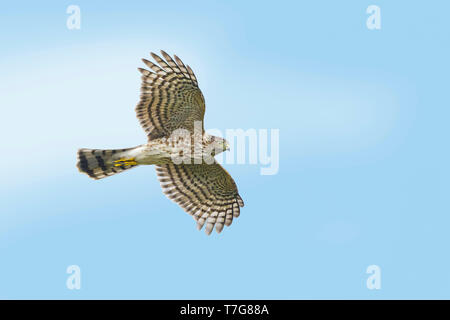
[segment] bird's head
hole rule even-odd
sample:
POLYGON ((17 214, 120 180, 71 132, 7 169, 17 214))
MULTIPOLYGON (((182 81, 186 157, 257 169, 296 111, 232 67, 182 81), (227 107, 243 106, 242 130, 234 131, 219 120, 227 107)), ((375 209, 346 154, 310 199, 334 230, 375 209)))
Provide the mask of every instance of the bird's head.
POLYGON ((230 150, 230 148, 228 142, 223 138, 216 136, 209 135, 208 138, 208 144, 211 149, 213 155, 216 155, 220 153, 225 151, 230 150))

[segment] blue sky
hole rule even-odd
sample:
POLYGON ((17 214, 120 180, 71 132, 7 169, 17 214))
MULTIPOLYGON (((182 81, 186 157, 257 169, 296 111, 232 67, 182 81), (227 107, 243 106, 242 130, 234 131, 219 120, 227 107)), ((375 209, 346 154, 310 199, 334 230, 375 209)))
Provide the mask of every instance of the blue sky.
POLYGON ((2 114, 0 129, 3 158, 0 172, 0 298, 87 299, 100 298, 171 299, 305 299, 335 299, 450 298, 449 218, 449 109, 448 82, 450 49, 447 2, 356 1, 189 1, 113 3, 102 1, 52 1, 4 3, 0 12, 0 90, 2 114), (77 148, 123 148, 146 142, 133 111, 139 96, 141 58, 161 49, 179 56, 194 69, 207 103, 205 122, 206 128, 280 129, 280 169, 277 175, 261 176, 259 165, 227 165, 246 204, 237 220, 221 234, 208 237, 196 230, 192 218, 163 196, 153 168, 143 167, 100 181, 92 181, 75 169, 77 148), (81 8, 81 30, 66 29, 66 8, 73 3, 81 8), (373 3, 381 8, 381 30, 366 29, 366 8, 373 3), (70 264, 81 267, 81 290, 68 290, 66 269, 70 264), (377 264, 381 269, 381 290, 368 290, 366 267, 377 264))

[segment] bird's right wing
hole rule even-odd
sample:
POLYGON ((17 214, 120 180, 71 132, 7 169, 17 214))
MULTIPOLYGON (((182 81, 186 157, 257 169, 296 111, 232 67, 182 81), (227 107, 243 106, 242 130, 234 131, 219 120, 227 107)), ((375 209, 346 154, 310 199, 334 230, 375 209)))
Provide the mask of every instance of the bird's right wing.
POLYGON ((233 218, 240 216, 240 207, 244 207, 244 203, 239 194, 235 183, 233 179, 223 167, 219 163, 209 164, 184 164, 178 165, 171 163, 170 164, 160 165, 156 167, 158 177, 164 192, 167 196, 178 204, 196 220, 199 231, 206 222, 205 232, 209 235, 215 226, 218 233, 222 231, 223 227, 231 225, 233 218))
POLYGON ((161 52, 165 60, 152 52, 151 55, 159 65, 157 65, 145 59, 142 60, 152 71, 140 68, 138 70, 142 73, 141 96, 140 101, 136 107, 136 113, 141 125, 144 129, 148 136, 149 140, 164 137, 169 137, 175 129, 185 129, 190 131, 190 133, 194 133, 194 121, 201 121, 201 128, 203 134, 203 121, 205 109, 205 103, 204 98, 198 86, 197 80, 193 72, 189 66, 185 66, 183 62, 175 55, 173 60, 166 52, 162 51, 161 52))

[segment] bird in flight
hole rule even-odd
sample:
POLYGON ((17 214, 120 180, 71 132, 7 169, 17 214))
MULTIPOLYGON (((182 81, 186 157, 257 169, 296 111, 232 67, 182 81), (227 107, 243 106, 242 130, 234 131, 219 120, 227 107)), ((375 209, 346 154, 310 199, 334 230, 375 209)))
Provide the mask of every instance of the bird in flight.
POLYGON ((79 148, 77 155, 77 166, 79 171, 94 179, 101 179, 141 165, 155 165, 158 178, 164 193, 196 219, 199 231, 205 225, 205 231, 209 236, 215 227, 218 234, 226 226, 230 226, 233 220, 240 215, 240 209, 244 204, 233 178, 213 157, 218 154, 229 149, 229 145, 225 139, 207 134, 204 129, 203 124, 205 109, 205 101, 193 71, 176 56, 172 57, 161 49, 162 58, 154 53, 150 53, 157 64, 142 58, 149 70, 137 68, 142 74, 141 95, 140 100, 135 109, 139 121, 148 137, 148 143, 131 148, 108 150, 79 148))

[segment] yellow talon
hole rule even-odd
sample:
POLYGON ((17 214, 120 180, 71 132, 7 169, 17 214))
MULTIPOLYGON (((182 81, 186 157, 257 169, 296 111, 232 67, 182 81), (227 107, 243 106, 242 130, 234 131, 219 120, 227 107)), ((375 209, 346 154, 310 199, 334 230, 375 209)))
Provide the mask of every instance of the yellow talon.
POLYGON ((114 165, 115 167, 128 166, 132 166, 137 165, 137 161, 136 163, 135 158, 131 158, 127 159, 122 159, 116 160, 114 161, 114 165))

